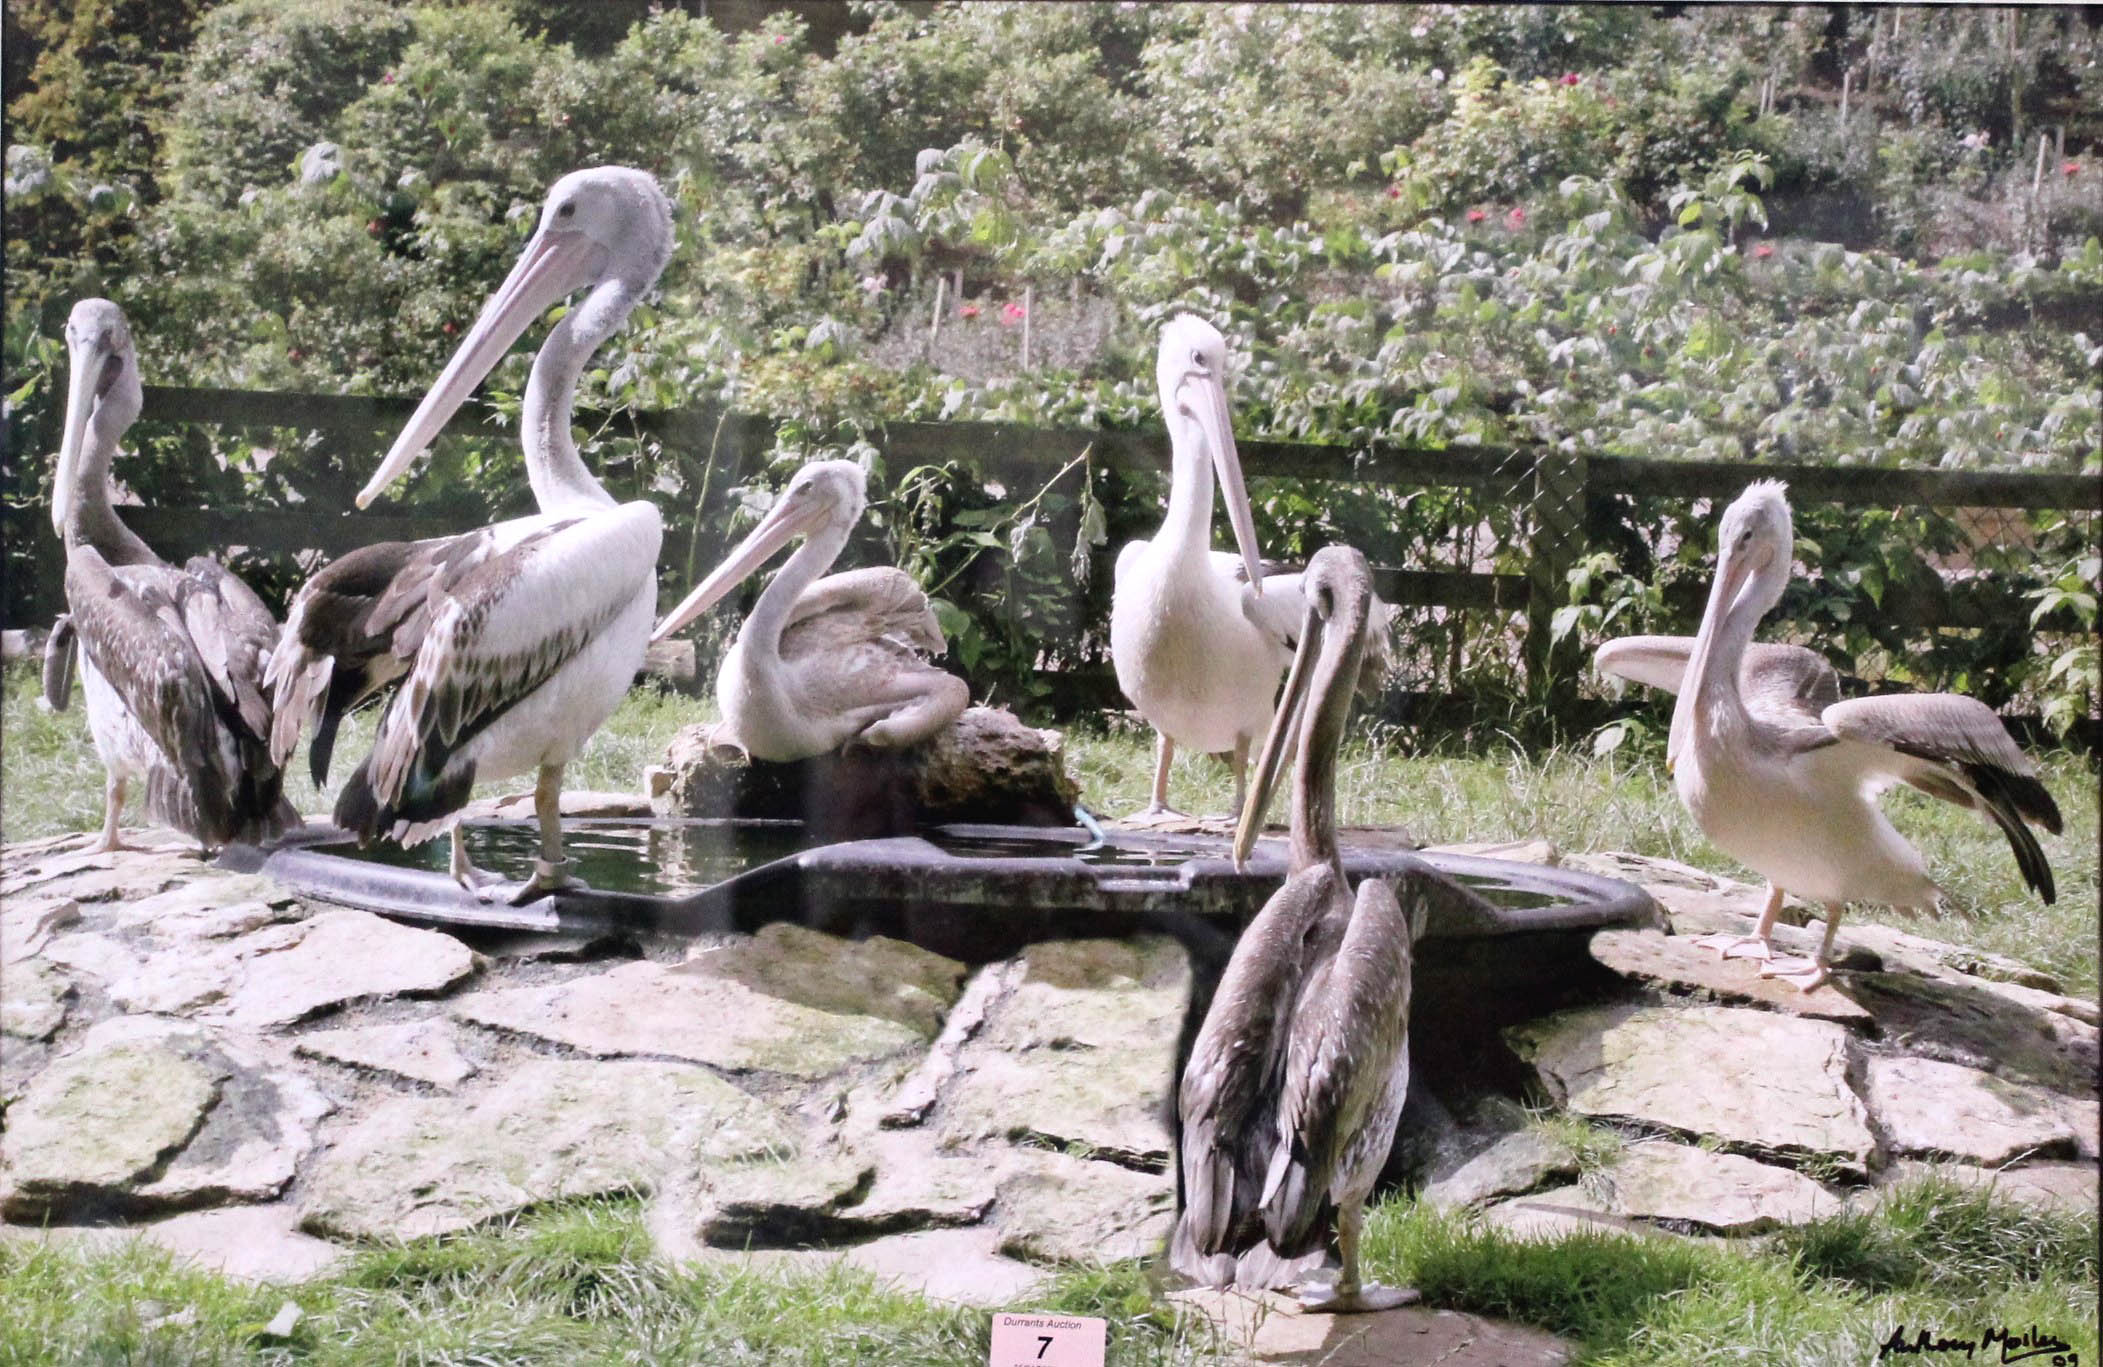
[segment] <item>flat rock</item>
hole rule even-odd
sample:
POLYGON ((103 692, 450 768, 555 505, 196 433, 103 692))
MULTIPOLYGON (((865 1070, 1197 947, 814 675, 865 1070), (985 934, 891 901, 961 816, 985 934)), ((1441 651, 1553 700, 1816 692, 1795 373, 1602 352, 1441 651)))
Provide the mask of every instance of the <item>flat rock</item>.
POLYGON ((212 874, 193 879, 167 892, 116 907, 112 921, 118 926, 148 930, 161 937, 217 939, 244 934, 277 921, 297 919, 303 915, 293 894, 281 884, 261 875, 212 874))
POLYGON ((1995 1194, 2023 1204, 2078 1214, 2094 1214, 2099 1200, 2098 1168, 2094 1162, 2040 1162, 1996 1169, 1960 1163, 1930 1162, 1901 1157, 1882 1174, 1879 1186, 1858 1193, 1857 1202, 1869 1205, 1888 1199, 1896 1189, 1917 1181, 1938 1179, 1969 1187, 1990 1188, 1995 1194))
POLYGON ((1503 1135, 1486 1148, 1435 1173, 1420 1198, 1442 1209, 1458 1209, 1479 1205, 1499 1196, 1524 1194, 1557 1179, 1575 1178, 1579 1169, 1574 1155, 1533 1128, 1524 1128, 1503 1135))
POLYGON ((1596 1199, 1605 1211, 1630 1218, 1684 1225, 1721 1234, 1751 1234, 1786 1225, 1803 1223, 1837 1211, 1840 1203, 1814 1181, 1796 1172, 1743 1157, 1671 1142, 1648 1141, 1628 1146, 1616 1163, 1599 1175, 1596 1199))
POLYGON ((80 904, 69 897, 12 897, 0 905, 0 962, 18 964, 38 954, 54 934, 77 923, 81 917, 80 904))
POLYGON ((2002 982, 2053 995, 2061 993, 2061 984, 2049 974, 2012 958, 1964 946, 1939 941, 1878 923, 1845 920, 1835 939, 1857 943, 1877 953, 1888 964, 1931 976, 1949 973, 2002 982))
POLYGON ((1169 1299, 1210 1319, 1243 1360, 1263 1364, 1290 1364, 1294 1367, 1394 1367, 1398 1364, 1436 1364, 1440 1367, 1562 1367, 1573 1360, 1574 1346, 1541 1330, 1454 1311, 1411 1306, 1389 1311, 1355 1315, 1306 1314, 1292 1297, 1279 1293, 1199 1288, 1174 1293, 1169 1299))
POLYGON ((1563 853, 1550 841, 1539 839, 1527 839, 1495 842, 1473 842, 1426 847, 1423 852, 1427 854, 1447 854, 1496 859, 1554 867, 1562 865, 1563 853))
POLYGON ((2056 1092, 2094 1098, 2099 1060, 2097 1028, 2058 1011, 2034 1009, 2012 1000, 1991 983, 1901 974, 1878 974, 1854 979, 1849 990, 1872 1012, 1882 1037, 1903 1041, 1909 1052, 1982 1069, 2001 1076, 2037 1082, 2056 1092))
POLYGON ((1903 1155, 1961 1159, 1993 1167, 2028 1154, 2071 1156, 2077 1149, 2077 1137, 2054 1094, 1965 1066, 1920 1057, 1873 1055, 1867 1062, 1865 1094, 1892 1151, 1903 1155))
POLYGON ((877 1239, 847 1249, 844 1261, 894 1286, 937 1300, 986 1307, 1010 1306, 1025 1300, 1045 1277, 1039 1268, 1000 1253, 1000 1232, 990 1227, 929 1230, 877 1239))
POLYGON ((944 1014, 957 1000, 965 970, 962 964, 884 935, 851 941, 786 922, 776 922, 749 936, 695 952, 681 970, 738 982, 763 995, 836 1014, 876 1017, 906 1025, 930 1040, 939 1031, 944 1014))
MULTIPOLYGON (((1691 938, 1711 934, 1747 935, 1752 932, 1765 901, 1758 888, 1716 894, 1691 893, 1669 888, 1651 890, 1668 912, 1667 919, 1675 936, 1691 938)), ((1777 953, 1808 957, 1818 952, 1823 938, 1822 922, 1817 930, 1780 919, 1771 929, 1770 940, 1777 953)), ((1833 969, 1860 972, 1881 972, 1887 965, 1871 948, 1850 938, 1843 923, 1829 962, 1833 969)), ((1792 904, 1785 912, 1805 910, 1792 904)))
POLYGON ((890 1056, 926 1043, 920 1031, 887 1019, 825 1011, 767 995, 732 979, 644 960, 557 984, 485 991, 460 999, 453 1015, 471 1023, 554 1042, 597 1057, 650 1056, 688 1060, 734 1070, 761 1070, 808 1078, 826 1077, 854 1063, 890 1056))
POLYGON ((1671 1232, 1655 1224, 1611 1213, 1601 1199, 1574 1183, 1538 1191, 1489 1206, 1480 1216, 1486 1225, 1518 1239, 1548 1241, 1575 1235, 1608 1233, 1660 1238, 1674 1237, 1671 1232))
POLYGON ((297 1037, 295 1049, 301 1055, 385 1073, 448 1090, 478 1071, 460 1050, 455 1028, 442 1017, 307 1033, 297 1037))
POLYGON ((1617 1005, 1567 1011, 1505 1032, 1520 1056, 1533 1063, 1552 1096, 1579 1114, 1660 1127, 1754 1151, 1835 1162, 1860 1173, 1868 1167, 1876 1147, 1863 1107, 1847 1080, 1847 1031, 1836 1024, 1743 1008, 1706 1006, 1664 1007, 1617 1005))
POLYGON ((2096 1100, 2073 1097, 2059 1096, 2058 1107, 2076 1136, 2076 1151, 2080 1157, 2093 1161, 2099 1157, 2099 1140, 2099 1129, 2103 1129, 2103 1111, 2096 1100))
POLYGON ((1831 983, 1807 993, 1777 979, 1760 977, 1756 962, 1744 959, 1725 959, 1683 935, 1668 936, 1655 931, 1608 928, 1595 933, 1590 942, 1590 956, 1611 971, 1675 996, 1715 1001, 1751 1003, 1772 1010, 1864 1027, 1872 1023, 1872 1015, 1831 983))
POLYGON ((959 1054, 958 1071, 942 1102, 940 1129, 945 1144, 958 1147, 986 1138, 1008 1138, 1061 1149, 1080 1149, 1135 1166, 1166 1171, 1170 1139, 1163 1119, 1174 1068, 1174 1050, 1190 979, 1186 955, 1172 939, 1147 937, 1122 940, 1057 941, 1031 945, 1021 957, 1021 977, 1004 999, 991 1008, 986 1026, 959 1054))
POLYGON ((815 1152, 778 1149, 759 1159, 718 1166, 706 1174, 706 1205, 697 1230, 707 1243, 730 1248, 795 1247, 822 1242, 836 1235, 841 1217, 864 1198, 875 1178, 876 1168, 860 1155, 836 1149, 815 1152))
POLYGON ((1000 1252, 1034 1262, 1098 1263, 1151 1256, 1164 1246, 1174 1220, 1174 1180, 1167 1175, 1139 1172, 1106 1162, 1045 1151, 1020 1154, 1000 1186, 997 1223, 1001 1233, 1000 1252))
POLYGON ((298 1231, 296 1210, 285 1202, 188 1212, 135 1228, 138 1237, 210 1270, 241 1281, 273 1283, 302 1282, 327 1273, 343 1260, 346 1252, 338 1246, 298 1231))
POLYGON ((105 982, 120 981, 137 970, 143 960, 113 937, 83 930, 56 935, 45 945, 41 958, 105 982))
POLYGON ((1625 852, 1611 851, 1565 854, 1562 866, 1640 884, 1662 901, 1666 899, 1660 890, 1720 895, 1736 899, 1751 898, 1756 913, 1761 889, 1674 860, 1625 852))
POLYGON ((787 1118, 699 1067, 656 1062, 532 1059, 516 1065, 496 1086, 474 1099, 404 1097, 384 1102, 342 1135, 306 1178, 300 1226, 311 1234, 360 1239, 406 1238, 457 1231, 548 1201, 654 1190, 669 1174, 690 1175, 706 1165, 756 1160, 768 1154, 791 1129, 787 1118))
POLYGON ((286 1025, 355 1002, 392 996, 437 994, 450 988, 477 971, 477 957, 456 939, 442 933, 405 926, 365 912, 339 909, 321 912, 294 927, 272 927, 235 940, 227 947, 242 965, 241 982, 228 994, 224 1014, 237 1023, 255 1026, 286 1025))
POLYGON ((38 1042, 50 1040, 64 1022, 73 988, 66 976, 54 965, 36 960, 11 960, 6 964, 4 990, 0 992, 0 1034, 23 1040, 38 1042))

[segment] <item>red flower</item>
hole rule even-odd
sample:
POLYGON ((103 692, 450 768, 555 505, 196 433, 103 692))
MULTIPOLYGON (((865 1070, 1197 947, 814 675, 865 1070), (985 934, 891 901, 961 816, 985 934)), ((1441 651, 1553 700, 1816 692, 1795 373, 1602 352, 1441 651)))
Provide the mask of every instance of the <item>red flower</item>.
POLYGON ((976 304, 964 304, 959 309, 960 316, 969 319, 978 317, 980 310, 976 304))
POLYGON ((1486 211, 1477 208, 1468 210, 1466 215, 1467 221, 1472 224, 1483 222, 1487 216, 1486 211))
POLYGON ((1526 214, 1524 208, 1515 206, 1506 215, 1506 226, 1511 230, 1516 231, 1523 228, 1526 222, 1526 214))
POLYGON ((395 84, 397 79, 396 73, 392 71, 384 72, 381 78, 382 83, 388 85, 395 84))
POLYGON ((1009 301, 1003 306, 1002 315, 1005 324, 1011 324, 1021 321, 1026 315, 1026 311, 1020 303, 1009 301))
POLYGON ((1566 72, 1563 76, 1561 82, 1564 86, 1569 87, 1578 85, 1581 79, 1579 75, 1573 72, 1566 72))
POLYGON ((456 334, 457 330, 457 326, 454 322, 448 321, 442 325, 442 330, 444 334, 450 336, 456 334))
POLYGON ((2064 161, 2060 169, 2064 177, 2072 177, 2080 172, 2080 163, 2072 160, 2064 161))
POLYGON ((1610 336, 1618 335, 1618 323, 1610 323, 1607 330, 1610 336))
POLYGON ((1386 196, 1391 199, 1398 199, 1402 196, 1399 186, 1391 185, 1386 190, 1386 196))
POLYGON ((1771 244, 1763 242, 1756 245, 1754 249, 1754 256, 1759 259, 1764 259, 1772 256, 1773 248, 1771 244))
POLYGON ((379 236, 382 230, 382 226, 381 222, 377 217, 368 221, 366 228, 369 235, 374 236, 379 236))

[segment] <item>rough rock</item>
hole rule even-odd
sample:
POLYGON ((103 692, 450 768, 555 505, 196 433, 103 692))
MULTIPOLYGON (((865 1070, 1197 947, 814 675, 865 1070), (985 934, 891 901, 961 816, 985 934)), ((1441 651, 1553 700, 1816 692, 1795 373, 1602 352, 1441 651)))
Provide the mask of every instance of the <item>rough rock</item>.
POLYGON ((1495 859, 1554 867, 1562 865, 1563 854, 1553 843, 1542 839, 1524 839, 1496 842, 1473 842, 1426 847, 1423 852, 1427 854, 1448 854, 1495 859))
POLYGON ((1761 1152, 1825 1159, 1858 1172, 1866 1169, 1876 1148, 1861 1103, 1847 1081, 1847 1032, 1839 1025, 1750 1009, 1706 1006, 1652 1007, 1619 1005, 1576 1009, 1509 1029, 1506 1035, 1521 1056, 1534 1064, 1550 1094, 1579 1114, 1660 1127, 1761 1152))
POLYGON ((111 937, 84 930, 55 935, 44 948, 41 958, 105 982, 120 981, 137 970, 142 961, 121 943, 111 937))
POLYGON ((965 966, 900 940, 879 936, 853 942, 783 921, 763 927, 756 935, 696 951, 682 970, 737 982, 767 996, 835 1014, 875 1017, 907 1025, 929 1039, 939 1031, 944 1013, 957 1001, 965 966))
POLYGON ((1712 1152, 1679 1143, 1648 1141, 1628 1146, 1616 1163, 1597 1176, 1598 1195, 1587 1185, 1578 1201, 1595 1200, 1604 1211, 1624 1217, 1692 1226, 1721 1234, 1747 1234, 1818 1218, 1836 1211, 1840 1204, 1815 1182, 1794 1171, 1728 1153, 1712 1152))
POLYGON ((115 909, 114 924, 123 927, 145 929, 161 937, 216 939, 245 934, 278 921, 298 919, 302 914, 292 893, 282 885, 262 875, 215 875, 195 879, 168 891, 136 902, 124 903, 115 909))
POLYGON ((672 814, 711 817, 746 817, 805 820, 824 839, 844 839, 909 833, 922 826, 952 822, 1071 826, 1078 789, 1066 772, 1062 736, 1025 726, 1002 708, 970 707, 937 738, 912 750, 838 752, 784 765, 754 760, 742 754, 724 723, 683 727, 667 748, 666 767, 672 772, 662 806, 672 814))
POLYGON ((34 960, 9 960, 6 965, 4 991, 0 991, 0 1033, 19 1039, 38 1042, 50 1040, 64 1022, 73 988, 65 975, 52 965, 34 960))
POLYGON ((1994 990, 1997 984, 1901 974, 1881 974, 1855 979, 1849 989, 1874 1016, 1881 1036, 1905 1041, 1908 1051, 2038 1083, 2056 1091, 2090 1098, 2095 1095, 2099 1057, 2097 1028, 2060 1012, 2027 1007, 1994 990))
POLYGON ((1998 1195, 2025 1204, 2079 1214, 2091 1214, 2097 1209, 2099 1193, 2098 1168, 2094 1162, 2051 1162, 2027 1163, 2020 1167, 1993 1169, 1958 1163, 1927 1162, 1903 1158, 1895 1161, 1881 1176, 1880 1185, 1857 1194, 1855 1203, 1871 1204, 1888 1199, 1894 1191, 1919 1180, 1938 1179, 1969 1187, 1989 1187, 1998 1195))
POLYGON ((296 1210, 287 1203, 260 1204, 184 1213, 135 1228, 138 1236, 197 1264, 236 1279, 257 1282, 300 1282, 325 1274, 346 1256, 343 1248, 298 1231, 296 1210))
POLYGON ((228 995, 224 1012, 235 1022, 251 1026, 285 1025, 349 1003, 385 996, 434 994, 447 990, 476 971, 474 954, 450 935, 405 926, 365 912, 339 909, 322 912, 294 927, 270 927, 234 941, 227 948, 242 963, 241 981, 228 995), (297 931, 296 937, 282 937, 284 931, 297 931))
POLYGON ((467 1022, 551 1041, 597 1057, 648 1056, 682 1059, 740 1071, 757 1069, 806 1078, 826 1077, 853 1063, 889 1056, 925 1043, 920 1032, 891 1020, 819 1010, 764 994, 736 981, 684 965, 674 968, 641 960, 602 973, 555 984, 484 991, 460 999, 453 1015, 467 1022))
POLYGON ((1505 1134, 1480 1152, 1437 1171, 1422 1192, 1421 1199, 1446 1210, 1479 1205, 1499 1196, 1522 1194, 1537 1189, 1553 1179, 1575 1178, 1579 1169, 1573 1153, 1529 1127, 1505 1134))
POLYGON ((2096 1100, 2073 1097, 2059 1096, 2058 1107, 2076 1136, 2076 1151, 2080 1157, 2093 1161, 2097 1159, 2103 1138, 2098 1132, 2103 1129, 2103 1109, 2096 1100))
POLYGON ((1673 892, 1716 895, 1739 900, 1752 898, 1752 911, 1757 912, 1761 890, 1756 886, 1738 882, 1674 860, 1625 852, 1566 853, 1562 862, 1564 867, 1636 883, 1644 887, 1662 902, 1673 892))
POLYGON ((791 1129, 785 1117, 702 1069, 679 1064, 532 1059, 518 1065, 493 1088, 468 1103, 451 1098, 404 1097, 384 1102, 342 1135, 306 1178, 301 1224, 308 1233, 336 1237, 386 1239, 452 1232, 547 1201, 651 1190, 670 1174, 690 1174, 704 1165, 753 1160, 767 1155, 791 1129))
POLYGON ((1110 1163, 1045 1151, 1021 1154, 1000 1186, 997 1215, 1001 1252, 1031 1261, 1093 1263, 1151 1256, 1164 1246, 1174 1220, 1174 1182, 1172 1177, 1138 1172, 1110 1163))
POLYGON ((1279 1293, 1201 1288, 1174 1293, 1170 1299, 1213 1320, 1221 1335, 1247 1362, 1305 1367, 1393 1367, 1397 1364, 1436 1364, 1440 1367, 1562 1367, 1573 1359, 1573 1346, 1543 1331, 1465 1313, 1411 1306, 1391 1311, 1357 1315, 1306 1314, 1292 1297, 1279 1293))
POLYGON ((269 1065, 245 1045, 216 1031, 151 1017, 127 1016, 106 1021, 89 1031, 79 1047, 36 1077, 23 1101, 9 1111, 8 1190, 1 1204, 10 1218, 181 1210, 204 1204, 269 1200, 286 1188, 313 1142, 313 1126, 333 1107, 305 1077, 269 1065))
POLYGON ((836 1234, 841 1214, 859 1204, 876 1177, 876 1167, 858 1155, 839 1150, 814 1152, 777 1150, 753 1161, 722 1165, 706 1174, 706 1207, 697 1227, 704 1241, 722 1247, 794 1247, 827 1240, 836 1234))
POLYGON ((2029 1154, 2070 1156, 2076 1151, 2077 1137, 2053 1094, 1958 1064, 1917 1057, 1877 1055, 1868 1059, 1865 1092, 1892 1151, 1904 1155, 1962 1159, 1995 1166, 2029 1154))
POLYGON ((1760 977, 1755 961, 1723 958, 1684 935, 1666 936, 1655 931, 1611 928, 1596 932, 1590 942, 1591 957, 1611 971, 1678 997, 1729 1002, 1749 1002, 1775 1011, 1866 1027, 1872 1020, 1870 1013, 1830 983, 1808 994, 1781 980, 1760 977))
POLYGON ((413 1021, 307 1033, 297 1038, 296 1051, 302 1055, 386 1073, 448 1090, 478 1071, 460 1050, 454 1028, 441 1017, 413 1021))
MULTIPOLYGON (((1740 890, 1711 894, 1680 891, 1670 886, 1649 889, 1667 912, 1667 918, 1675 935, 1689 938, 1711 934, 1750 935, 1764 904, 1764 896, 1758 889, 1739 884, 1740 890)), ((1770 941, 1777 953, 1809 957, 1819 949, 1823 936, 1822 922, 1816 930, 1785 919, 1802 907, 1788 906, 1771 931, 1770 941)), ((1866 945, 1850 939, 1843 924, 1829 962, 1833 969, 1854 972, 1881 972, 1886 966, 1881 957, 1866 945)))
POLYGON ((1021 981, 992 1009, 987 1026, 959 1054, 959 1072, 944 1100, 939 1123, 945 1144, 960 1145, 995 1137, 1087 1151, 1133 1166, 1166 1170, 1169 1138, 1163 1118, 1174 1066, 1174 1050, 1190 979, 1186 955, 1173 940, 1147 937, 1130 941, 1102 940, 1046 942, 1030 946, 1021 957, 1021 981))
POLYGON ((1044 1277, 1039 1268, 999 1253, 1000 1232, 988 1227, 929 1230, 879 1239, 847 1249, 843 1261, 893 1285, 938 1300, 989 1307, 1011 1306, 1024 1301, 1044 1277))
POLYGON ((204 866, 194 856, 167 849, 148 852, 105 853, 90 851, 55 851, 23 860, 12 860, 0 875, 0 899, 11 900, 32 889, 66 878, 65 895, 83 903, 117 899, 136 900, 151 896, 202 871, 204 866))
POLYGON ((1537 1191, 1487 1207, 1481 1217, 1487 1226, 1523 1240, 1556 1240, 1572 1234, 1626 1233, 1646 1237, 1667 1238, 1675 1236, 1657 1224, 1612 1213, 1599 1198, 1573 1183, 1537 1191))
POLYGON ((82 915, 79 903, 70 897, 13 897, 0 905, 0 960, 15 965, 38 954, 54 934, 77 923, 82 915))

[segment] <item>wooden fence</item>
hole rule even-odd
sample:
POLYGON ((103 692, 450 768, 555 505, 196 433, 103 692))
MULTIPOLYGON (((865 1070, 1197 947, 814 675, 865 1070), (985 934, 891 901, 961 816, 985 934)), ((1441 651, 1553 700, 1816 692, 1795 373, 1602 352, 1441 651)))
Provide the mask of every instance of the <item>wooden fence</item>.
MULTIPOLYGON (((1529 677, 1544 692, 1567 687, 1575 669, 1552 667, 1550 617, 1563 598, 1566 572, 1586 551, 1586 523, 1596 501, 1619 495, 1728 501, 1753 479, 1785 479, 1793 502, 1889 508, 1907 506, 2103 512, 2103 485, 2088 475, 1655 460, 1513 447, 1471 446, 1428 449, 1377 443, 1354 447, 1249 439, 1237 443, 1247 475, 1367 486, 1466 488, 1515 510, 1524 533, 1523 572, 1376 566, 1378 592, 1396 605, 1524 615, 1524 658, 1529 677)), ((317 551, 332 555, 379 540, 446 534, 470 524, 459 518, 354 512, 346 495, 336 508, 253 509, 136 507, 123 510, 127 523, 171 560, 235 543, 274 553, 317 551)), ((1088 449, 1097 465, 1130 473, 1164 469, 1166 440, 1157 432, 1060 430, 976 422, 897 422, 873 437, 892 469, 956 460, 987 472, 1051 474, 1088 449)), ((371 462, 413 411, 415 400, 149 386, 142 422, 311 431, 357 469, 371 462)), ((618 415, 613 430, 654 438, 673 451, 708 457, 721 488, 759 467, 774 443, 769 419, 698 406, 618 415)), ((1932 584, 1893 584, 1878 606, 1886 620, 1910 628, 1974 627, 2008 608, 2008 594, 1988 581, 1950 582, 1931 576, 1932 584)), ((60 559, 45 508, 9 508, 4 530, 35 542, 33 591, 13 599, 30 602, 33 626, 58 609, 60 559)), ((448 428, 449 433, 516 439, 487 409, 471 404, 448 428)), ((1114 686, 1106 677, 1068 680, 1061 694, 1081 706, 1114 698, 1114 686)), ((692 564, 695 548, 681 530, 667 535, 664 564, 692 564)), ((610 415, 579 412, 579 426, 596 427, 610 415)), ((2047 630, 2079 630, 2071 618, 2043 623, 2047 630)))

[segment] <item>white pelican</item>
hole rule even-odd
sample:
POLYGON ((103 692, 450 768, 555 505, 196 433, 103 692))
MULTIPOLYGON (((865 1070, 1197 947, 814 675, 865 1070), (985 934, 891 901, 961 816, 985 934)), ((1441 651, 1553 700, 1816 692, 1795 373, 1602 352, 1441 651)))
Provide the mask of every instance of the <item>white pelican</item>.
MULTIPOLYGON (((1238 808, 1242 802, 1249 745, 1269 728, 1279 677, 1291 656, 1304 605, 1297 573, 1267 573, 1259 555, 1225 392, 1225 340, 1212 325, 1187 313, 1171 320, 1161 331, 1156 379, 1171 441, 1172 467, 1168 509, 1157 537, 1128 543, 1118 556, 1112 600, 1111 652, 1120 689, 1157 732, 1157 759, 1150 802, 1136 820, 1179 815, 1168 805, 1168 779, 1175 746, 1231 756, 1238 808), (1210 549, 1214 470, 1240 555, 1210 549)), ((1366 654, 1368 675, 1376 678, 1386 663, 1388 607, 1375 599, 1371 608, 1374 626, 1366 654)))
POLYGON ((1352 894, 1343 869, 1335 828, 1335 763, 1368 635, 1371 576, 1359 552, 1339 545, 1316 553, 1305 574, 1307 612, 1278 716, 1268 735, 1232 847, 1237 865, 1247 858, 1291 744, 1297 751, 1291 819, 1289 878, 1244 932, 1224 973, 1180 1082, 1184 1206, 1171 1243, 1172 1264, 1200 1282, 1259 1289, 1302 1281, 1322 1260, 1330 1218, 1336 1221, 1343 1268, 1334 1285, 1303 1287, 1302 1302, 1310 1309, 1341 1312, 1389 1309, 1417 1299, 1415 1291, 1360 1283, 1358 1255, 1363 1208, 1392 1145, 1408 1085, 1407 1025, 1416 930, 1388 884, 1369 878, 1352 894))
POLYGON ((1677 692, 1667 758, 1680 797, 1710 840, 1769 880, 1768 899, 1753 937, 1706 936, 1703 942, 1729 956, 1766 960, 1762 975, 1781 977, 1808 992, 1823 983, 1843 905, 1852 899, 1932 911, 1938 894, 1918 853, 1893 828, 1877 806, 1877 795, 1898 782, 1989 816, 2006 834, 2026 883, 2049 904, 2055 897, 2051 868, 2025 820, 2058 834, 2062 819, 2051 797, 1994 712, 1976 700, 1953 694, 1906 695, 1840 700, 1837 677, 1818 655, 1799 647, 1751 643, 1758 623, 1781 597, 1790 573, 1794 538, 1784 485, 1764 480, 1752 485, 1723 513, 1716 580, 1697 637, 1638 637, 1607 643, 1594 658, 1603 671, 1677 692), (1774 959, 1768 942, 1785 891, 1824 905, 1826 926, 1815 957, 1774 959))
POLYGON ((366 841, 382 833, 409 844, 450 829, 454 878, 474 889, 486 882, 468 863, 455 816, 477 781, 533 771, 542 845, 532 878, 512 893, 523 901, 572 882, 562 852, 559 811, 562 770, 618 704, 641 666, 653 608, 662 522, 649 501, 617 504, 583 464, 569 429, 575 385, 592 352, 620 325, 660 274, 674 240, 670 205, 645 172, 609 167, 570 173, 553 186, 532 240, 356 501, 362 509, 406 469, 527 327, 553 304, 581 288, 590 292, 555 325, 535 360, 523 402, 525 469, 541 513, 455 537, 372 546, 346 556, 303 586, 292 608, 272 678, 281 718, 272 748, 289 756, 304 720, 316 724, 313 763, 321 774, 341 711, 398 676, 407 676, 382 715, 372 751, 339 793, 334 819, 366 841))
POLYGON ((947 645, 923 592, 907 573, 892 567, 867 568, 824 577, 862 515, 867 499, 863 467, 851 461, 823 461, 800 469, 747 539, 662 620, 652 639, 664 640, 713 605, 796 536, 807 538, 761 594, 721 664, 716 687, 722 712, 736 741, 755 758, 783 763, 831 752, 847 744, 896 749, 940 733, 969 705, 968 685, 925 661, 947 645))
POLYGON ((77 646, 89 728, 106 771, 104 825, 96 849, 120 849, 119 821, 129 781, 143 779, 149 815, 194 837, 208 850, 233 841, 264 841, 298 820, 282 796, 282 773, 267 751, 271 715, 261 684, 278 625, 252 590, 215 562, 196 556, 181 570, 165 564, 116 517, 109 498, 110 467, 119 439, 141 411, 142 393, 135 349, 123 312, 107 299, 85 299, 74 305, 66 329, 71 369, 66 420, 54 483, 53 522, 67 549, 65 584, 69 613, 57 620, 47 647, 44 676, 47 702, 61 710, 69 699, 72 653, 77 646))

